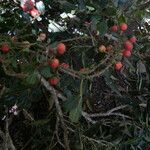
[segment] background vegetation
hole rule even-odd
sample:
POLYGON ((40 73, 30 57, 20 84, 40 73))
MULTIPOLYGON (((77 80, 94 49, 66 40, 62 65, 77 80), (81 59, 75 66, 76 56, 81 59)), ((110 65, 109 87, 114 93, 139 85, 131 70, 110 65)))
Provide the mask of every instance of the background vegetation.
POLYGON ((27 150, 55 150, 59 149, 88 150, 150 150, 150 81, 150 27, 148 22, 150 1, 141 0, 73 0, 46 0, 35 7, 40 14, 35 15, 21 8, 23 0, 19 1, 7 0, 1 0, 0 5, 0 46, 7 44, 10 49, 8 53, 0 52, 0 137, 0 148, 6 150, 10 149, 27 150), (121 55, 122 47, 125 40, 133 36, 134 34, 138 40, 134 45, 131 57, 126 58, 121 55), (55 57, 61 62, 69 64, 69 68, 64 68, 61 64, 56 70, 50 67, 48 62, 55 57), (112 33, 110 29, 113 25, 119 25, 127 22, 128 28, 126 32, 117 31, 112 33), (64 55, 57 55, 56 48, 59 43, 64 43, 66 46, 66 51, 64 55), (99 45, 113 45, 111 52, 103 52, 99 51, 99 45), (55 87, 49 84, 48 80, 54 76, 60 79, 59 83, 55 87), (114 70, 114 65, 117 61, 121 61, 124 65, 120 71, 114 70), (46 35, 46 39, 42 39, 42 35, 46 35), (13 107, 17 105, 17 109, 13 107))

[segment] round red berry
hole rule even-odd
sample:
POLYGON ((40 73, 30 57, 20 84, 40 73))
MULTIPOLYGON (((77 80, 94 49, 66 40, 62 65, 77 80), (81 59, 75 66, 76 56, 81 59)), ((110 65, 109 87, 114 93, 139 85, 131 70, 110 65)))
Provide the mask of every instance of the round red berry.
POLYGON ((49 81, 50 85, 57 85, 60 79, 57 77, 51 77, 53 78, 49 78, 48 83, 49 81))
POLYGON ((5 53, 9 52, 10 49, 8 44, 3 44, 1 48, 1 51, 5 53))
POLYGON ((120 71, 123 66, 122 62, 117 62, 115 65, 115 70, 119 71, 119 69, 120 71))
POLYGON ((118 28, 118 27, 119 26, 115 25, 111 27, 111 31, 113 32, 117 32, 118 28))
POLYGON ((69 67, 69 64, 65 63, 61 63, 60 66, 66 69, 70 68, 69 67))
POLYGON ((113 46, 112 45, 109 45, 106 47, 106 51, 109 52, 113 49, 113 46))
POLYGON ((30 12, 31 16, 33 17, 37 17, 39 15, 39 11, 37 9, 33 8, 30 12))
POLYGON ((128 40, 132 43, 136 43, 137 40, 135 36, 132 37, 128 40))
POLYGON ((128 27, 126 23, 122 23, 121 25, 120 23, 120 29, 123 31, 127 30, 128 27))
POLYGON ((21 6, 24 12, 25 11, 26 12, 32 10, 34 7, 34 3, 31 1, 26 1, 24 5, 22 6, 21 6))
POLYGON ((133 44, 129 41, 128 40, 124 42, 124 48, 127 50, 131 51, 133 48, 133 44))
POLYGON ((104 45, 100 45, 99 48, 99 52, 103 52, 101 53, 106 52, 106 47, 104 45))
POLYGON ((59 60, 55 58, 53 59, 49 62, 50 67, 52 67, 54 69, 58 67, 59 65, 59 60))
POLYGON ((131 55, 131 51, 127 50, 123 50, 122 54, 123 54, 124 57, 130 57, 131 55))
POLYGON ((59 55, 63 55, 66 51, 66 47, 65 44, 61 43, 57 45, 57 52, 59 55))

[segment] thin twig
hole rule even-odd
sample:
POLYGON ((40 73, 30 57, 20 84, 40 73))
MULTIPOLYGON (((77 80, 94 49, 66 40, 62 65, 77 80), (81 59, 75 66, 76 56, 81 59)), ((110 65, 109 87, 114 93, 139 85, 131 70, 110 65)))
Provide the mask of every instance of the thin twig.
POLYGON ((4 64, 2 66, 4 71, 6 75, 19 78, 23 78, 27 77, 27 74, 20 73, 10 72, 6 69, 6 68, 4 64))
POLYGON ((64 141, 66 150, 70 150, 69 142, 68 137, 67 129, 65 124, 64 122, 63 113, 60 106, 58 99, 58 97, 65 98, 60 94, 51 86, 49 84, 39 73, 37 73, 38 77, 43 85, 45 86, 47 90, 51 93, 54 100, 57 112, 62 125, 62 127, 64 131, 64 141))
POLYGON ((130 119, 132 118, 128 116, 120 113, 114 113, 114 111, 116 111, 120 109, 123 109, 127 107, 127 105, 122 105, 124 106, 119 106, 114 108, 110 110, 105 113, 99 113, 89 114, 85 113, 85 116, 93 118, 94 117, 101 117, 114 116, 120 116, 126 118, 130 118, 130 119))
POLYGON ((98 77, 103 74, 106 70, 112 66, 112 64, 109 64, 106 68, 92 75, 86 76, 86 79, 93 79, 94 77, 98 77))
POLYGON ((70 150, 69 142, 68 138, 68 134, 67 131, 68 133, 66 126, 64 122, 63 113, 60 106, 58 99, 57 94, 54 88, 52 86, 52 93, 51 93, 53 98, 55 102, 56 109, 61 122, 63 130, 64 130, 64 141, 66 150, 70 150))
MULTIPOLYGON (((92 141, 98 144, 101 144, 106 146, 108 144, 113 145, 111 142, 108 142, 104 140, 99 140, 92 138, 89 137, 82 134, 81 133, 81 137, 86 139, 90 141, 92 141), (104 144, 105 142, 106 144, 104 144)), ((76 132, 76 131, 69 127, 68 126, 68 130, 74 133, 76 132)))
POLYGON ((6 88, 7 87, 3 86, 0 92, 0 99, 4 93, 4 92, 6 88))
POLYGON ((65 148, 64 144, 60 141, 59 134, 59 119, 57 115, 57 118, 55 128, 55 133, 58 143, 64 148, 65 148))
POLYGON ((77 37, 65 40, 60 41, 60 43, 63 42, 64 43, 78 40, 86 39, 90 39, 92 38, 88 36, 85 36, 81 37, 77 37))
POLYGON ((94 120, 93 120, 88 116, 90 115, 86 115, 88 114, 82 111, 82 115, 85 119, 86 120, 91 123, 94 124, 98 122, 94 120))
POLYGON ((4 142, 6 138, 4 133, 0 128, 0 136, 3 140, 4 142))
POLYGON ((88 75, 94 72, 98 67, 104 63, 104 61, 102 62, 93 68, 92 70, 83 72, 83 73, 79 71, 75 71, 70 69, 65 69, 61 67, 58 69, 61 71, 64 73, 65 73, 71 76, 76 78, 80 79, 84 78, 82 79, 89 79, 90 80, 94 78, 95 77, 97 77, 103 74, 106 70, 112 66, 112 64, 110 64, 104 69, 91 75, 88 75))
POLYGON ((118 38, 115 37, 110 34, 105 33, 107 34, 103 35, 109 39, 107 40, 112 40, 116 42, 118 42, 118 38))
POLYGON ((8 149, 12 150, 16 150, 15 146, 14 146, 13 142, 9 133, 9 119, 7 116, 5 120, 6 124, 5 131, 6 129, 5 138, 5 150, 10 150, 8 149))
POLYGON ((95 48, 95 43, 94 38, 90 30, 87 28, 88 31, 90 35, 92 42, 92 44, 95 48))
MULTIPOLYGON (((52 88, 54 87, 50 86, 50 84, 39 74, 41 73, 37 73, 37 77, 45 88, 51 93, 52 93, 52 88)), ((60 92, 55 90, 58 98, 62 99, 64 102, 66 100, 66 96, 65 98, 60 92)))
MULTIPOLYGON (((120 109, 124 109, 123 108, 127 107, 127 105, 122 105, 124 106, 119 106, 108 111, 109 112, 103 113, 89 114, 86 112, 82 111, 82 116, 88 121, 93 124, 94 124, 98 121, 96 121, 91 118, 98 117, 102 117, 117 116, 127 118, 128 118, 132 119, 128 116, 120 113, 114 113, 112 112, 116 111, 120 109)), ((52 92, 53 87, 51 87, 47 81, 39 74, 38 73, 38 77, 45 88, 52 93, 53 91, 52 92)), ((60 93, 61 92, 55 90, 56 96, 62 100, 65 101, 68 99, 60 93)))
POLYGON ((67 74, 73 77, 75 77, 79 79, 82 77, 75 71, 70 70, 72 69, 65 69, 61 67, 60 66, 59 70, 62 71, 62 72, 67 74))

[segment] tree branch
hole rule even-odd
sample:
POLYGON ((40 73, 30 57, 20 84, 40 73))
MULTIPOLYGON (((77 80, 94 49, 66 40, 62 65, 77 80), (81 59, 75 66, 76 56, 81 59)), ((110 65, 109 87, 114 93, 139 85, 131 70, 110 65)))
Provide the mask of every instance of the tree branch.
POLYGON ((55 103, 55 108, 56 106, 57 113, 59 117, 60 121, 62 125, 62 127, 64 131, 64 141, 66 150, 70 150, 69 142, 68 137, 67 129, 65 124, 64 122, 63 113, 60 106, 58 99, 58 97, 64 99, 64 97, 60 94, 51 86, 49 84, 38 72, 38 77, 43 85, 45 86, 47 90, 51 93, 55 103))
MULTIPOLYGON (((117 116, 132 119, 128 116, 120 113, 114 113, 114 111, 115 111, 126 108, 128 106, 126 105, 122 105, 124 106, 119 106, 112 109, 105 113, 87 114, 89 113, 82 111, 82 116, 89 122, 93 124, 94 124, 98 121, 93 120, 92 118, 98 117, 102 117, 117 116)), ((68 100, 67 99, 66 97, 61 94, 61 93, 57 91, 51 86, 49 84, 38 72, 38 77, 44 87, 51 93, 53 93, 55 90, 55 98, 54 96, 55 100, 55 104, 58 108, 57 109, 60 114, 59 115, 63 118, 63 114, 59 104, 58 98, 59 98, 64 101, 68 100)), ((63 120, 65 119, 61 119, 63 120)))

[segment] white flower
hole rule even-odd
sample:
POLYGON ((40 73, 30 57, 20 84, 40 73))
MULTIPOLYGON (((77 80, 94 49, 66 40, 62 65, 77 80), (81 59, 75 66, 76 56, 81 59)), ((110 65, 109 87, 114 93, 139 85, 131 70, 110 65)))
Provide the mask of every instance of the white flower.
POLYGON ((19 107, 15 104, 16 105, 12 106, 12 109, 16 109, 15 110, 19 107))
POLYGON ((12 113, 14 115, 18 115, 18 107, 15 103, 14 107, 13 105, 9 111, 9 113, 12 113))
POLYGON ((15 115, 18 115, 18 111, 16 111, 12 113, 15 115))

